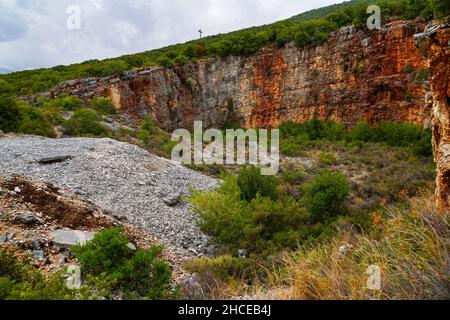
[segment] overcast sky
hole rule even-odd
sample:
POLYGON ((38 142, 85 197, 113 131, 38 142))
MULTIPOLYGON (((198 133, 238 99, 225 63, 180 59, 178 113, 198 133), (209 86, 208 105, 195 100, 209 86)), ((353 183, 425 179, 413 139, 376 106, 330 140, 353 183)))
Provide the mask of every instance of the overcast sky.
POLYGON ((199 27, 205 31, 204 35, 212 35, 273 22, 312 9, 343 1, 341 0, 131 0, 0 0, 0 69, 20 70, 74 63, 94 58, 99 59, 144 51, 197 38, 199 27), (78 26, 78 13, 75 4, 81 11, 81 24, 78 26))

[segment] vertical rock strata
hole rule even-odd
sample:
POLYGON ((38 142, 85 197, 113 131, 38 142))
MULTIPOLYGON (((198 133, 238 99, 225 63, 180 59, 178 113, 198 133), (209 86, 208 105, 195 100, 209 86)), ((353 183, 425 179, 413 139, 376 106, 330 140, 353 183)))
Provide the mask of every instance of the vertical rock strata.
POLYGON ((437 23, 428 25, 424 32, 416 35, 414 39, 417 46, 427 58, 431 75, 431 88, 433 100, 432 105, 432 125, 434 154, 438 172, 437 181, 436 198, 439 211, 444 211, 450 209, 450 116, 449 112, 450 94, 450 23, 437 23))

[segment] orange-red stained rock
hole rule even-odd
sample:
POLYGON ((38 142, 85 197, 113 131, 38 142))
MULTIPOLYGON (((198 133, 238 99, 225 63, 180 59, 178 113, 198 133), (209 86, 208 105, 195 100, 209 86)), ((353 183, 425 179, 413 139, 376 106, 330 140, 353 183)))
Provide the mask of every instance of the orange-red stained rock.
POLYGON ((101 79, 86 79, 67 82, 50 92, 54 96, 64 92, 84 98, 109 96, 118 109, 139 117, 150 115, 165 129, 192 128, 194 120, 203 120, 206 126, 219 127, 226 122, 237 121, 248 127, 273 127, 286 120, 302 121, 310 119, 316 115, 322 119, 338 120, 352 125, 362 119, 373 121, 385 119, 430 125, 431 105, 424 102, 430 83, 415 80, 417 73, 427 67, 427 62, 413 42, 413 35, 424 30, 425 24, 401 21, 394 21, 385 25, 381 31, 372 31, 365 29, 345 28, 331 35, 329 41, 323 45, 298 48, 292 43, 282 48, 266 48, 259 53, 249 57, 208 58, 170 69, 151 67, 128 72, 116 77, 101 79))

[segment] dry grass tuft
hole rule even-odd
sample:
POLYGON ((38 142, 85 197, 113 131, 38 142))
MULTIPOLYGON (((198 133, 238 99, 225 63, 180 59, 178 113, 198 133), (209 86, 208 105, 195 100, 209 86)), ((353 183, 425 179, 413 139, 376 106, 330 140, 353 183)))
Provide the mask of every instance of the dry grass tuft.
POLYGON ((342 232, 329 243, 313 248, 304 248, 291 255, 286 255, 284 267, 272 273, 273 278, 263 291, 271 293, 257 296, 262 298, 303 300, 394 299, 450 299, 450 212, 443 215, 437 214, 428 194, 411 200, 411 205, 406 209, 391 208, 387 210, 389 217, 384 219, 378 214, 374 213, 374 225, 378 231, 374 235, 370 236, 346 232, 342 232), (378 266, 381 271, 381 290, 368 290, 369 273, 367 273, 370 266, 378 266))

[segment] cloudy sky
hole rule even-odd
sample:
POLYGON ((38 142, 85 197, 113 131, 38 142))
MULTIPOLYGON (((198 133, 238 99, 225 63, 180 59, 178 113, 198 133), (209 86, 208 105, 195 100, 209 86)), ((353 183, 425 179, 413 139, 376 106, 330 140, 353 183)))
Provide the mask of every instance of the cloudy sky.
POLYGON ((80 62, 88 59, 114 57, 129 53, 140 52, 197 38, 199 28, 203 29, 206 35, 223 33, 247 27, 265 24, 289 17, 311 9, 343 1, 339 0, 132 0, 0 0, 0 69, 20 70, 80 62))

